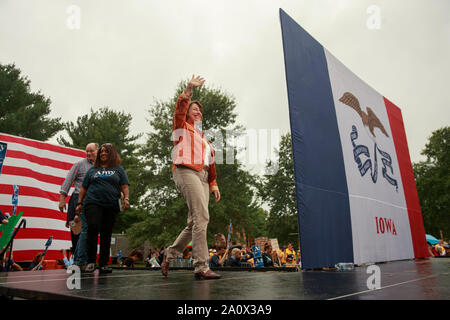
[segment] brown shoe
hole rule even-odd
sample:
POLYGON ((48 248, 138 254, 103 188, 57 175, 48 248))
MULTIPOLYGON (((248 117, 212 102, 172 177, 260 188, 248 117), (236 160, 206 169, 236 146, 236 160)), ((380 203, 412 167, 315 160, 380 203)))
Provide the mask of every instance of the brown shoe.
POLYGON ((170 262, 168 262, 167 257, 167 250, 168 249, 164 250, 164 254, 163 261, 161 264, 161 273, 162 271, 163 276, 167 277, 169 269, 170 262))
POLYGON ((222 277, 218 274, 217 274, 210 270, 203 272, 194 273, 195 278, 198 279, 219 279, 222 277))

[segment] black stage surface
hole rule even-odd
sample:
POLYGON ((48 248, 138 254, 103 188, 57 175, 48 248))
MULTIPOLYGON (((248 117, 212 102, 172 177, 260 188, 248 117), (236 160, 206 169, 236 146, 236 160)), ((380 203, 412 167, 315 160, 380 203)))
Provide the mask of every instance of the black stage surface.
POLYGON ((0 273, 0 295, 18 298, 47 300, 64 299, 117 300, 321 300, 353 299, 364 300, 450 300, 450 258, 435 258, 429 259, 400 261, 377 264, 381 272, 381 289, 369 290, 366 282, 372 274, 367 273, 367 266, 361 266, 349 271, 338 271, 334 270, 290 272, 284 271, 249 271, 226 270, 216 271, 222 275, 221 280, 194 280, 193 270, 170 270, 167 278, 163 277, 159 269, 115 269, 112 274, 101 275, 96 271, 90 274, 81 274, 80 289, 68 289, 67 280, 70 275, 66 270, 29 271, 0 273))

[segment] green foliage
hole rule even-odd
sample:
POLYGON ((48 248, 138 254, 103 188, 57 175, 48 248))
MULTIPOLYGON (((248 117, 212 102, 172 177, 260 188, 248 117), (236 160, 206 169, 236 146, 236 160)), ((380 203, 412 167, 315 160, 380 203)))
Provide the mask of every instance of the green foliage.
MULTIPOLYGON (((167 102, 158 101, 149 109, 151 132, 147 134, 147 140, 140 153, 144 160, 144 169, 141 176, 145 190, 145 196, 141 198, 140 205, 143 212, 142 220, 134 224, 126 233, 132 238, 133 245, 139 245, 147 240, 157 246, 165 246, 173 242, 177 236, 186 225, 188 208, 180 193, 176 189, 172 177, 172 160, 171 155, 173 147, 172 134, 172 119, 177 99, 186 86, 187 82, 181 82, 178 87, 174 96, 167 102)), ((234 163, 216 164, 217 179, 221 194, 221 201, 216 203, 211 195, 209 208, 210 218, 208 229, 208 239, 212 244, 215 233, 227 234, 227 227, 231 218, 233 222, 234 230, 245 230, 247 237, 259 234, 261 230, 254 227, 264 225, 264 214, 258 208, 254 200, 254 177, 247 172, 235 161, 234 163)), ((216 131, 225 134, 224 128, 233 130, 236 135, 242 132, 242 127, 235 124, 236 116, 234 110, 236 105, 233 98, 219 90, 204 86, 194 90, 192 100, 199 100, 204 107, 203 114, 203 130, 214 145, 214 138, 208 132, 216 131)))
POLYGON ((298 236, 298 228, 297 207, 295 189, 295 183, 291 139, 290 134, 285 134, 281 139, 278 154, 278 164, 269 161, 266 166, 266 173, 258 184, 259 193, 263 201, 269 204, 270 208, 267 225, 268 232, 273 238, 277 238, 280 244, 285 245, 289 242, 292 242, 294 246, 298 246, 299 237, 298 236))
POLYGON ((0 132, 29 138, 44 141, 52 137, 63 128, 60 118, 51 119, 47 116, 51 113, 50 105, 52 101, 39 92, 34 93, 30 92, 30 81, 25 77, 21 76, 21 71, 16 68, 14 64, 4 65, 0 65, 0 132))
POLYGON ((68 134, 69 140, 61 136, 57 138, 58 142, 66 146, 77 148, 84 149, 88 143, 95 142, 100 144, 107 143, 112 143, 118 150, 122 158, 124 167, 131 163, 138 147, 136 140, 142 135, 130 135, 130 129, 132 116, 123 112, 118 112, 107 107, 94 111, 91 107, 90 114, 82 115, 78 117, 75 123, 70 121, 64 124, 64 128, 68 134))
POLYGON ((427 157, 426 161, 415 163, 413 166, 416 182, 426 233, 429 233, 439 238, 441 229, 443 231, 444 237, 448 239, 450 235, 450 127, 446 126, 433 132, 429 140, 421 154, 427 157))

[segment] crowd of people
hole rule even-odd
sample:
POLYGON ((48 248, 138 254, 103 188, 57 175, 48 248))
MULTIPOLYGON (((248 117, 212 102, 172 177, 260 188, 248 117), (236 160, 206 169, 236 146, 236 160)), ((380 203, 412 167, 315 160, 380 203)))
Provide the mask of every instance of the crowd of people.
POLYGON ((436 244, 434 244, 434 245, 428 242, 427 241, 428 247, 429 252, 431 256, 431 257, 450 256, 450 245, 442 240, 438 240, 440 241, 436 244))
POLYGON ((249 267, 253 268, 258 267, 272 268, 281 267, 297 267, 301 266, 300 255, 300 250, 295 251, 291 242, 287 246, 280 249, 274 250, 271 243, 265 243, 261 248, 254 246, 241 245, 239 244, 230 246, 226 248, 219 246, 211 248, 210 253, 209 265, 211 268, 230 267, 249 267))
MULTIPOLYGON (((209 256, 208 263, 210 268, 234 267, 243 268, 253 268, 260 267, 269 268, 290 267, 295 268, 301 266, 300 257, 300 250, 295 251, 291 243, 280 249, 274 250, 270 242, 263 245, 263 250, 252 246, 238 244, 230 245, 226 248, 222 246, 212 246, 209 250, 209 256), (260 252, 252 252, 256 250, 260 252)), ((150 268, 159 268, 163 262, 164 254, 164 248, 158 249, 157 248, 149 249, 145 256, 142 250, 135 248, 125 257, 121 257, 121 250, 116 254, 117 261, 117 265, 126 268, 131 268, 135 267, 138 261, 143 266, 150 268)), ((182 261, 186 262, 183 266, 192 266, 193 259, 192 257, 193 247, 189 246, 173 260, 178 261, 182 261)))

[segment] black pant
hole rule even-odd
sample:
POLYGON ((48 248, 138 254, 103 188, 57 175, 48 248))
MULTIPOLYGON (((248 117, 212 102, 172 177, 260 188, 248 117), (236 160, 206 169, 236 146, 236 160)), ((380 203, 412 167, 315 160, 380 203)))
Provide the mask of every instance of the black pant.
MULTIPOLYGON (((79 194, 77 193, 73 193, 70 198, 69 200, 67 214, 67 222, 69 222, 73 220, 75 216, 75 212, 76 206, 78 202, 78 198, 79 194)), ((74 254, 78 242, 79 236, 79 234, 74 234, 71 229, 71 236, 72 246, 71 250, 72 254, 74 254)))
POLYGON ((98 236, 100 233, 100 243, 99 266, 104 266, 108 263, 110 255, 111 236, 116 217, 118 212, 111 208, 108 208, 93 204, 87 204, 84 213, 85 213, 88 226, 87 239, 87 245, 88 263, 96 263, 98 236))

